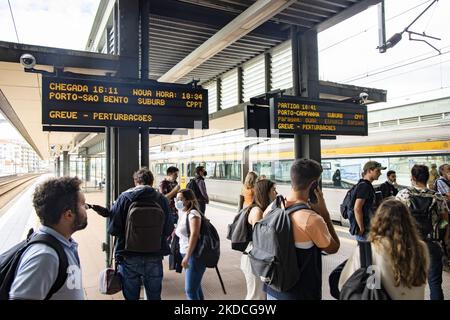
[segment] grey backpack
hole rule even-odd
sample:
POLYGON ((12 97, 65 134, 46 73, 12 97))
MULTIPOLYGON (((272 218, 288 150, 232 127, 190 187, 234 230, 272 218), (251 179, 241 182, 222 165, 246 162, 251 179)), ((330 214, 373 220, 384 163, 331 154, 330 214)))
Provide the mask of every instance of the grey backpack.
POLYGON ((125 250, 127 251, 139 253, 155 253, 160 251, 164 224, 165 222, 165 214, 160 205, 156 201, 146 199, 144 200, 137 200, 131 203, 127 215, 125 231, 125 250))
POLYGON ((252 226, 248 222, 248 217, 251 210, 253 206, 242 208, 239 212, 234 218, 232 223, 228 225, 227 238, 229 240, 231 240, 231 249, 239 251, 244 252, 252 238, 252 226))
POLYGON ((264 218, 256 223, 253 230, 253 235, 252 239, 253 247, 248 254, 250 261, 253 273, 258 276, 268 285, 275 290, 280 291, 286 291, 290 289, 295 285, 299 278, 300 272, 297 261, 295 246, 289 215, 296 211, 310 208, 305 204, 295 204, 285 210, 284 199, 282 196, 278 196, 274 205, 264 218))

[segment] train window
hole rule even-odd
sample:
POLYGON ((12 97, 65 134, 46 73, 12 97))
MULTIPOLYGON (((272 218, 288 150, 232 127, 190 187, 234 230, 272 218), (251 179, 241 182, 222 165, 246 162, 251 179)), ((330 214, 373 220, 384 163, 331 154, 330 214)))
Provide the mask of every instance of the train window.
POLYGON ((215 178, 218 179, 231 180, 235 180, 239 181, 241 177, 241 165, 240 161, 232 161, 228 162, 220 162, 216 164, 216 174, 215 178))
POLYGON ((192 162, 187 165, 187 176, 190 177, 195 176, 195 172, 196 164, 192 162))
POLYGON ((290 176, 290 169, 292 165, 293 161, 294 160, 283 160, 281 161, 277 161, 273 162, 274 166, 275 181, 279 183, 287 183, 291 181, 290 176))
POLYGON ((268 161, 260 161, 253 164, 253 171, 257 173, 259 175, 257 176, 264 175, 265 175, 267 179, 275 180, 274 179, 274 177, 272 173, 272 162, 268 161))
POLYGON ((205 168, 207 172, 207 178, 213 178, 215 177, 215 173, 216 163, 214 162, 207 162, 205 168))

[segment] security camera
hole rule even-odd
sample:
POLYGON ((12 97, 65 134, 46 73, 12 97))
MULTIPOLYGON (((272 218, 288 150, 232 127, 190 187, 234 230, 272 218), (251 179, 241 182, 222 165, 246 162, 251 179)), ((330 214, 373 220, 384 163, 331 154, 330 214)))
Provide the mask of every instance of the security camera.
POLYGON ((361 92, 359 95, 359 101, 362 105, 363 104, 367 101, 369 96, 368 93, 364 92, 361 92))
POLYGON ((36 64, 36 59, 33 55, 29 54, 22 54, 20 58, 20 62, 24 67, 26 69, 32 69, 36 64))

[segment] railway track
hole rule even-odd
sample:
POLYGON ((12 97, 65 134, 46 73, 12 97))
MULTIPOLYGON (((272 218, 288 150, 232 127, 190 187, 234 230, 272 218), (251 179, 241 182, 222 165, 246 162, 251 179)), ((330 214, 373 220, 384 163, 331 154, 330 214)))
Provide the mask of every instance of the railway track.
POLYGON ((42 174, 25 174, 19 176, 15 175, 0 177, 0 209, 4 206, 11 200, 27 186, 28 186, 30 182, 42 174))
POLYGON ((15 189, 24 183, 39 176, 41 174, 25 174, 27 175, 17 176, 9 176, 6 180, 3 176, 4 179, 0 179, 0 197, 4 196, 5 195, 11 191, 15 189))

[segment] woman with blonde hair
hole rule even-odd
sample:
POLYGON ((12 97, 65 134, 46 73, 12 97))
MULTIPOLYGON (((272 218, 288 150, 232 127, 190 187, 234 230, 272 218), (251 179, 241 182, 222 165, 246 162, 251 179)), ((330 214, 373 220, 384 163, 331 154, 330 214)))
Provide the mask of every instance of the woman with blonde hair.
MULTIPOLYGON (((383 201, 372 218, 371 229, 367 240, 371 243, 372 253, 372 257, 375 273, 375 277, 380 276, 381 284, 392 300, 424 300, 425 287, 429 265, 428 249, 425 243, 420 238, 414 219, 408 209, 401 201, 393 199, 383 201)), ((339 290, 344 284, 356 270, 360 268, 360 263, 359 248, 356 248, 353 254, 347 262, 341 274, 339 281, 339 290)))
MULTIPOLYGON (((255 190, 254 200, 247 209, 248 211, 247 221, 249 228, 253 229, 254 225, 263 218, 263 214, 267 207, 275 200, 277 195, 275 182, 266 179, 256 182, 254 190, 255 190)), ((266 294, 263 290, 263 283, 260 278, 253 274, 248 254, 252 248, 252 243, 251 240, 241 258, 241 269, 243 272, 246 280, 247 292, 245 299, 248 300, 266 300, 266 294)))
POLYGON ((254 171, 250 171, 246 176, 244 183, 241 190, 239 207, 239 211, 243 208, 244 208, 252 204, 254 196, 254 187, 257 179, 257 175, 254 171))

